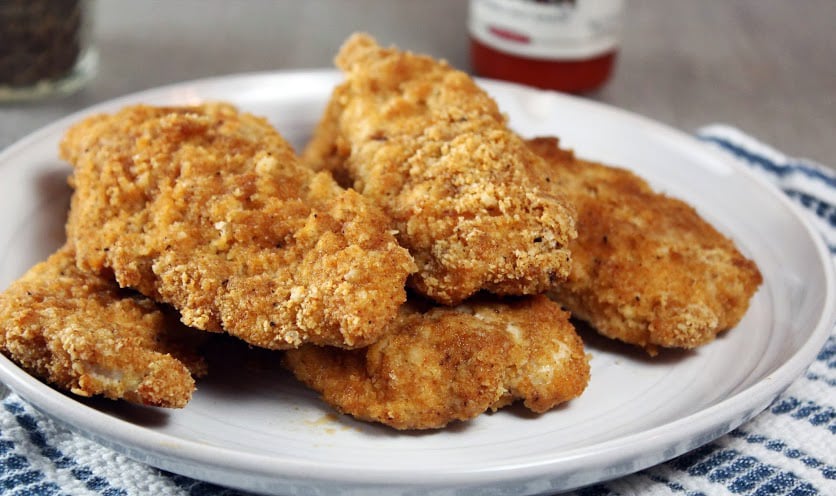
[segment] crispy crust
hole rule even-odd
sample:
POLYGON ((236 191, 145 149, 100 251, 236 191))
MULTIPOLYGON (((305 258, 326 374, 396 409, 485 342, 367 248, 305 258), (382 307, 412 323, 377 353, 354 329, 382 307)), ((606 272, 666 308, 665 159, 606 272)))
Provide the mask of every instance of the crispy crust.
POLYGON ((568 320, 568 313, 542 295, 507 302, 491 299, 476 300, 456 307, 436 307, 423 312, 413 305, 406 305, 393 325, 390 333, 366 349, 352 350, 307 346, 285 353, 284 363, 301 381, 322 394, 324 400, 338 410, 363 420, 383 423, 397 429, 431 429, 440 428, 455 420, 468 420, 489 409, 496 410, 520 398, 534 412, 544 412, 581 394, 589 381, 589 365, 580 340, 568 320))
POLYGON ((742 255, 731 241, 702 219, 696 211, 682 201, 654 192, 645 181, 628 171, 578 159, 569 151, 559 149, 557 140, 551 137, 529 140, 529 147, 547 160, 551 182, 575 205, 578 213, 578 238, 569 246, 573 253, 573 267, 568 279, 554 287, 551 295, 579 318, 587 321, 604 335, 643 347, 653 355, 659 347, 693 348, 711 341, 719 333, 736 325, 747 310, 751 298, 763 280, 755 263, 742 255))
POLYGON ((0 296, 0 350, 27 371, 51 384, 80 396, 102 395, 112 399, 122 399, 144 405, 182 408, 190 399, 195 386, 192 374, 204 375, 206 366, 194 349, 199 340, 194 331, 186 328, 174 319, 167 318, 151 301, 138 295, 128 295, 111 280, 79 271, 76 267, 72 249, 65 246, 46 260, 31 269, 0 296))
POLYGON ((336 176, 379 204, 392 219, 400 242, 414 256, 420 271, 409 279, 412 288, 444 304, 456 304, 481 289, 500 294, 539 294, 569 271, 568 241, 575 236, 573 213, 560 196, 545 187, 533 171, 541 167, 541 159, 527 148, 522 140, 509 130, 494 101, 467 75, 429 57, 379 46, 367 35, 355 35, 348 39, 335 59, 347 80, 336 88, 311 142, 303 153, 303 159, 314 168, 331 170, 336 176))
POLYGON ((175 306, 187 325, 209 331, 223 330, 259 347, 288 348, 307 342, 348 347, 364 346, 377 339, 405 299, 404 281, 415 265, 389 232, 389 220, 358 193, 341 189, 327 173, 316 173, 301 165, 287 142, 263 119, 239 112, 229 105, 217 104, 183 108, 128 107, 115 114, 90 117, 69 130, 61 144, 62 155, 76 167, 71 182, 75 186, 67 236, 76 244, 79 267, 98 273, 112 272, 121 286, 134 288, 151 298, 175 306))

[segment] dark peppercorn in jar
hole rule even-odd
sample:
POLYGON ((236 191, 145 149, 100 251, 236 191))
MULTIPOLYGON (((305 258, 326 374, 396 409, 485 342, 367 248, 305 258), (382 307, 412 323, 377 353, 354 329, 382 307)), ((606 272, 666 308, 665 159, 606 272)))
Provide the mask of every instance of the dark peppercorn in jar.
POLYGON ((86 0, 0 0, 0 100, 27 100, 58 94, 67 94, 81 87, 95 71, 96 57, 90 46, 90 17, 91 3, 86 0))
POLYGON ((623 4, 623 0, 470 0, 468 28, 470 33, 472 66, 477 75, 512 81, 540 88, 579 93, 597 89, 608 80, 613 70, 619 41, 623 4))

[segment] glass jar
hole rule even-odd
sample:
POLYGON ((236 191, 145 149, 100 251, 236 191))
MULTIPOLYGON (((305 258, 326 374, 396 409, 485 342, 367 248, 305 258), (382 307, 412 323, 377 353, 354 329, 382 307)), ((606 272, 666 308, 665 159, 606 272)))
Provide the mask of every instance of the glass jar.
POLYGON ((623 0, 470 0, 468 27, 471 41, 471 58, 473 69, 478 75, 517 82, 541 88, 577 93, 587 92, 598 88, 606 82, 612 74, 620 39, 623 5, 623 0))
POLYGON ((93 0, 0 0, 0 101, 22 101, 72 93, 82 87, 94 74, 97 66, 97 55, 91 43, 93 0))

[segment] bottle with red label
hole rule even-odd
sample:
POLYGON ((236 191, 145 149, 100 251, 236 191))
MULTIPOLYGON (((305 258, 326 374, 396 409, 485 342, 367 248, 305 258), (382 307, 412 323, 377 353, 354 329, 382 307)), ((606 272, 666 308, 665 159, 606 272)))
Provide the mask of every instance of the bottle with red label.
POLYGON ((598 88, 608 80, 613 70, 619 44, 624 0, 470 0, 468 27, 471 41, 471 54, 473 70, 481 76, 512 81, 537 87, 575 93, 587 92, 598 88))

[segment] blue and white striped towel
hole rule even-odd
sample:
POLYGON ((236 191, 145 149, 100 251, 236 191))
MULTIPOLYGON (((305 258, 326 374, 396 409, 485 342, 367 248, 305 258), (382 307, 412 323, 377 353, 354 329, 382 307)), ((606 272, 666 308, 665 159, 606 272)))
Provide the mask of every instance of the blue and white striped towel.
MULTIPOLYGON (((836 495, 836 334, 832 334, 804 376, 798 379, 763 413, 729 434, 678 458, 632 475, 576 491, 575 496, 634 495, 782 495, 787 496, 836 495)), ((163 472, 134 461, 71 432, 40 414, 13 393, 3 400, 0 415, 0 493, 20 496, 76 495, 125 496, 131 495, 222 496, 242 495, 241 492, 163 472)), ((834 172, 812 162, 788 157, 732 127, 712 125, 699 130, 697 136, 709 146, 715 146, 767 177, 805 210, 826 241, 832 254, 836 257, 836 176, 834 172)))

